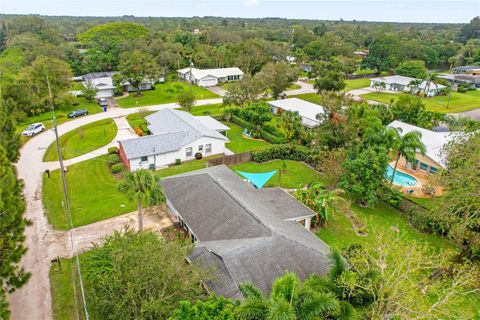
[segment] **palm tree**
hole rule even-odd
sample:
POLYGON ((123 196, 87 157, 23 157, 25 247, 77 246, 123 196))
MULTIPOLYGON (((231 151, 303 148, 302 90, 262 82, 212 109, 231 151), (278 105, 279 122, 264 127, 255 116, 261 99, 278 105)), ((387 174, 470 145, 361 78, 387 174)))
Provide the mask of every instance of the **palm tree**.
POLYGON ((402 130, 399 128, 394 128, 389 136, 390 140, 391 149, 396 151, 396 155, 395 166, 394 166, 390 183, 390 187, 392 187, 398 164, 400 158, 403 157, 409 162, 414 162, 416 154, 418 152, 425 154, 426 148, 421 139, 422 136, 420 132, 416 131, 409 132, 403 135, 401 134, 402 130))
POLYGON ((432 73, 427 73, 427 75, 425 79, 426 83, 424 91, 424 95, 427 95, 431 85, 433 83, 437 89, 438 85, 433 81, 435 81, 439 78, 438 77, 436 74, 432 73))
POLYGON ((293 138, 297 137, 303 128, 302 119, 298 112, 286 110, 281 115, 279 118, 279 123, 280 127, 284 130, 286 137, 287 141, 291 141, 293 138))
POLYGON ((239 288, 245 298, 241 303, 236 312, 236 318, 242 320, 290 320, 303 319, 308 320, 333 318, 338 319, 356 319, 355 310, 347 301, 341 301, 342 297, 336 294, 335 280, 346 270, 343 260, 339 254, 331 254, 332 268, 327 279, 318 275, 313 275, 309 277, 302 283, 295 273, 288 272, 275 280, 269 297, 267 298, 260 290, 250 283, 241 284, 239 288))
POLYGON ((423 80, 419 79, 414 79, 409 82, 410 89, 410 93, 412 94, 417 93, 419 92, 419 88, 420 86, 423 82, 423 80))
POLYGON ((118 188, 121 192, 125 193, 130 201, 137 201, 138 215, 138 230, 143 232, 143 216, 142 209, 143 205, 148 205, 164 203, 165 201, 165 197, 162 189, 159 183, 159 177, 155 175, 150 171, 142 169, 134 172, 130 172, 125 175, 123 180, 119 184, 118 188))

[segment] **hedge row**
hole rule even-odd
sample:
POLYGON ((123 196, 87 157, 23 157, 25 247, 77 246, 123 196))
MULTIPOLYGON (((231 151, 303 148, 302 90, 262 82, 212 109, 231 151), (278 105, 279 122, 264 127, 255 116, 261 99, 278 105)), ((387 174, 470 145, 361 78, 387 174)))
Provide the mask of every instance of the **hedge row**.
POLYGON ((251 152, 252 161, 259 162, 264 162, 273 160, 278 159, 302 161, 314 165, 316 161, 316 153, 312 150, 306 147, 298 145, 286 144, 277 144, 265 149, 251 152))
POLYGON ((283 144, 287 141, 285 141, 285 137, 283 135, 279 136, 273 134, 263 129, 259 131, 258 131, 256 126, 249 122, 237 116, 233 115, 231 117, 231 122, 232 122, 243 128, 245 128, 250 131, 251 131, 254 138, 261 138, 272 144, 283 144))

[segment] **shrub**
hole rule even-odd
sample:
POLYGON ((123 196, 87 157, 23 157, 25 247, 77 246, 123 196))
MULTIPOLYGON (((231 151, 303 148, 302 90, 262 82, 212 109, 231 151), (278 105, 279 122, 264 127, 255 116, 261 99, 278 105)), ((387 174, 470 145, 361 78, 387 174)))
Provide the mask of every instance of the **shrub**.
POLYGON ((115 174, 118 173, 119 173, 125 169, 126 168, 124 164, 122 163, 116 163, 111 166, 111 172, 115 174))
POLYGON ((141 128, 137 127, 134 128, 136 134, 139 136, 143 136, 144 134, 143 130, 141 128))
POLYGON ((111 147, 109 148, 108 149, 108 154, 117 154, 119 153, 119 149, 116 147, 111 147))
POLYGON ((284 135, 282 134, 281 136, 277 136, 262 129, 260 132, 260 137, 272 144, 284 144, 286 143, 286 139, 284 135))
POLYGON ((276 159, 293 160, 306 162, 310 164, 314 164, 315 160, 315 152, 303 146, 286 144, 278 144, 265 149, 256 151, 252 151, 252 160, 256 162, 264 162, 276 159))
POLYGON ((175 159, 175 165, 181 165, 182 162, 181 159, 175 159))
POLYGON ((380 188, 380 189, 378 193, 380 199, 388 204, 393 207, 399 209, 401 206, 402 202, 404 198, 401 192, 389 188, 389 187, 385 185, 380 188))
POLYGON ((245 128, 252 131, 256 130, 256 127, 252 124, 237 116, 233 115, 232 114, 230 121, 238 125, 243 128, 245 128))
POLYGON ((198 152, 196 153, 195 154, 195 159, 198 160, 202 159, 203 157, 202 153, 198 152))
POLYGON ((107 163, 110 167, 111 166, 120 162, 120 158, 119 155, 115 154, 111 154, 107 156, 107 163))

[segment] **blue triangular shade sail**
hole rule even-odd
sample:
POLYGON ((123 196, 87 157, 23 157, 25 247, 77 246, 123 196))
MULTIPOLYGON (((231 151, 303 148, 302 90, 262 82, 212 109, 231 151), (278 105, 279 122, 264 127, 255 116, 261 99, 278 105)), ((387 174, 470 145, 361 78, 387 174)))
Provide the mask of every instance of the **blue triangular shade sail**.
POLYGON ((277 172, 279 170, 270 171, 272 172, 258 173, 251 173, 240 171, 235 171, 255 185, 258 189, 260 189, 264 186, 266 182, 272 178, 277 172))

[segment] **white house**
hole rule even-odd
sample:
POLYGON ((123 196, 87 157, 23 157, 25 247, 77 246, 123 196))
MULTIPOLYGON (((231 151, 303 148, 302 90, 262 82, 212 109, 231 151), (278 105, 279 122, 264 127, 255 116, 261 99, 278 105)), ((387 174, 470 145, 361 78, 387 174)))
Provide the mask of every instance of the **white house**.
POLYGON ((200 153, 205 156, 225 153, 225 143, 229 141, 225 134, 229 128, 216 120, 207 116, 195 117, 188 113, 183 111, 168 109, 164 109, 146 117, 147 125, 152 134, 147 136, 121 141, 120 142, 119 154, 122 161, 131 171, 142 169, 157 169, 175 163, 178 158, 182 161, 186 161, 195 159, 195 154, 200 153))
POLYGON ((267 102, 273 114, 280 115, 283 111, 287 110, 291 111, 298 112, 302 119, 303 125, 309 128, 313 128, 318 126, 320 124, 320 120, 317 119, 317 115, 326 113, 323 107, 319 105, 301 99, 295 98, 286 98, 288 99, 283 99, 271 101, 267 102))
POLYGON ((435 96, 443 90, 446 86, 431 82, 429 86, 426 81, 419 79, 397 75, 390 76, 375 78, 371 79, 370 87, 377 88, 384 90, 390 91, 405 92, 410 92, 414 94, 421 92, 425 94, 426 96, 431 97, 435 96), (417 86, 412 85, 412 81, 417 80, 423 81, 417 86))
POLYGON ((206 87, 215 86, 223 82, 240 80, 243 78, 244 74, 240 69, 236 67, 230 68, 206 69, 186 68, 177 70, 178 78, 185 81, 190 82, 202 87, 206 87))
MULTIPOLYGON (((96 98, 106 98, 114 96, 115 86, 113 82, 113 76, 118 72, 100 72, 98 73, 90 73, 83 76, 83 85, 86 87, 90 85, 97 91, 96 98)), ((152 89, 154 81, 149 80, 145 80, 140 86, 140 90, 148 90, 152 89)), ((125 91, 129 92, 136 91, 136 90, 128 81, 123 84, 125 91)), ((164 82, 164 78, 162 77, 157 80, 160 82, 164 82)))

